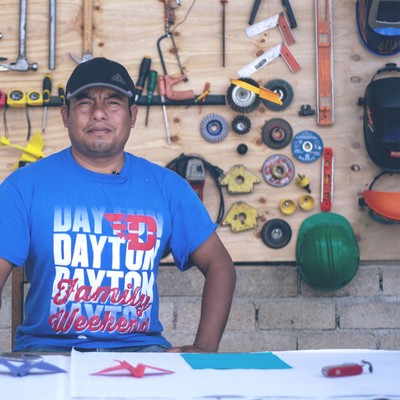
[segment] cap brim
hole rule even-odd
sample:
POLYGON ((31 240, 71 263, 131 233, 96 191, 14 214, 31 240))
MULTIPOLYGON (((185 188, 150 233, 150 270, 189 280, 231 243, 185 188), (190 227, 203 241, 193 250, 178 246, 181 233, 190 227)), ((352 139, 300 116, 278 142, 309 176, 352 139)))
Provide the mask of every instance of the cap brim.
POLYGON ((109 84, 99 82, 95 82, 83 86, 81 87, 77 90, 73 92, 66 95, 66 99, 69 100, 74 97, 86 90, 90 88, 97 87, 105 87, 110 88, 128 97, 128 98, 132 98, 134 94, 130 91, 126 91, 117 86, 109 84))

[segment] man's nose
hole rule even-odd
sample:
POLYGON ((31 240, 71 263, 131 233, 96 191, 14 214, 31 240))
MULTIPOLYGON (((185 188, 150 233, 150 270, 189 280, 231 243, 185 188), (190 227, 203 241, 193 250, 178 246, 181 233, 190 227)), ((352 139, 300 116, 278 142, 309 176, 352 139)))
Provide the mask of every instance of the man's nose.
POLYGON ((93 106, 92 113, 92 118, 97 119, 103 119, 107 118, 107 111, 105 105, 100 102, 95 102, 93 106))

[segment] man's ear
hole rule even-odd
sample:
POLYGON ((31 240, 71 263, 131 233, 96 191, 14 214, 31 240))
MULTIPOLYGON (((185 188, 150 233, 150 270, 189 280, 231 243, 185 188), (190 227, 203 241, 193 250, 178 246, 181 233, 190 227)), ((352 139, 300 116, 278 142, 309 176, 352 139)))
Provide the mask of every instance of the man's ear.
POLYGON ((64 126, 66 129, 68 126, 67 120, 68 118, 68 109, 66 105, 62 105, 60 109, 60 111, 64 126))
POLYGON ((133 128, 135 126, 138 113, 138 108, 136 104, 130 106, 131 114, 131 128, 133 128))

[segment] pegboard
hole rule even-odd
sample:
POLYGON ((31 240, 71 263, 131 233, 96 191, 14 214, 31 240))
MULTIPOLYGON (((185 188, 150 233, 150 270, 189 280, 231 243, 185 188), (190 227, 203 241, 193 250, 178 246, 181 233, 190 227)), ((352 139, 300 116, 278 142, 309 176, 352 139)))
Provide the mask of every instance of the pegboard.
MULTIPOLYGON (((400 229, 398 225, 385 225, 372 220, 365 209, 359 209, 358 197, 380 170, 369 158, 365 149, 362 128, 362 111, 358 101, 376 70, 388 62, 400 62, 399 57, 383 58, 372 54, 363 47, 357 32, 354 1, 333 2, 333 17, 334 125, 322 127, 316 123, 316 116, 299 116, 300 106, 308 104, 316 108, 316 66, 314 0, 291 1, 298 27, 292 30, 296 42, 288 47, 302 68, 292 73, 281 56, 250 76, 261 86, 272 80, 281 79, 289 83, 293 91, 293 100, 285 110, 273 111, 262 102, 254 111, 245 114, 251 121, 251 131, 242 135, 235 133, 230 124, 238 114, 228 104, 179 106, 168 104, 167 111, 172 143, 167 142, 163 113, 160 105, 150 106, 148 126, 145 126, 146 107, 140 104, 138 119, 127 146, 127 150, 161 165, 165 165, 181 154, 201 156, 227 173, 236 165, 242 165, 260 179, 249 194, 230 194, 223 188, 226 215, 235 202, 244 202, 255 208, 259 214, 256 226, 248 230, 235 233, 227 226, 220 226, 217 231, 236 262, 274 262, 295 260, 295 248, 298 229, 304 219, 320 211, 321 159, 306 164, 293 157, 290 144, 278 151, 267 146, 262 139, 263 126, 273 118, 282 118, 290 124, 294 136, 303 131, 314 131, 321 139, 325 147, 332 147, 334 155, 333 203, 331 211, 344 215, 351 223, 358 240, 362 260, 399 260, 400 229), (263 179, 262 168, 266 159, 279 153, 292 160, 296 174, 303 174, 308 178, 315 205, 309 212, 298 208, 298 198, 307 193, 294 179, 284 187, 273 187, 263 179), (275 217, 288 222, 292 232, 291 240, 283 248, 273 249, 265 245, 260 237, 263 225, 275 217), (227 138, 211 144, 200 135, 200 125, 203 118, 213 113, 223 116, 229 125, 227 138), (281 213, 279 206, 281 199, 291 199, 296 206, 296 211, 288 216, 281 213), (238 154, 238 144, 246 144, 247 154, 238 154)), ((188 80, 177 84, 175 90, 193 90, 196 96, 202 93, 206 82, 210 82, 210 94, 226 96, 231 83, 229 78, 238 78, 238 71, 257 57, 282 41, 281 31, 274 27, 249 39, 245 33, 254 0, 231 1, 225 2, 225 66, 222 65, 222 2, 207 0, 183 0, 175 10, 176 24, 173 33, 181 63, 188 80)), ((146 56, 152 57, 151 68, 161 74, 162 70, 156 42, 164 33, 164 10, 162 1, 93 0, 93 55, 107 57, 123 63, 136 81, 141 60, 146 56)), ((56 62, 54 70, 49 70, 49 1, 27 0, 27 31, 26 54, 28 61, 39 63, 38 71, 19 72, 5 71, 0 73, 1 88, 6 94, 17 88, 24 91, 41 90, 44 74, 51 72, 53 80, 53 97, 57 94, 57 85, 65 84, 75 64, 69 53, 82 56, 82 0, 58 1, 56 11, 56 62)), ((14 62, 18 56, 19 1, 2 1, 0 56, 9 58, 6 62, 14 62)), ((45 156, 70 145, 57 107, 48 107, 46 129, 43 135, 45 156)), ((6 114, 9 137, 13 143, 23 146, 27 144, 27 122, 25 109, 9 108, 6 114)), ((0 146, 0 180, 9 175, 21 154, 20 150, 6 146, 0 146)), ((204 191, 204 203, 214 219, 218 211, 219 199, 213 180, 207 175, 204 191)), ((283 11, 281 0, 261 1, 255 22, 271 17, 283 11)), ((178 64, 170 41, 165 39, 162 50, 169 76, 179 76, 178 64)), ((28 107, 32 134, 42 129, 43 107, 28 107)), ((392 187, 392 180, 385 185, 392 187)))

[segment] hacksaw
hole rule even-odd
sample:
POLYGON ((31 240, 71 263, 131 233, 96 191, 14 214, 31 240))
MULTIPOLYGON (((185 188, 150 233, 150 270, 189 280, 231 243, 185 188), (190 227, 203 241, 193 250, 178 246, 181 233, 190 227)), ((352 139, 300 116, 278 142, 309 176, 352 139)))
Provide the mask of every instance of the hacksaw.
POLYGON ((333 80, 333 56, 332 13, 332 0, 315 0, 315 17, 316 39, 316 59, 317 85, 317 125, 332 125, 334 121, 334 103, 333 80))

